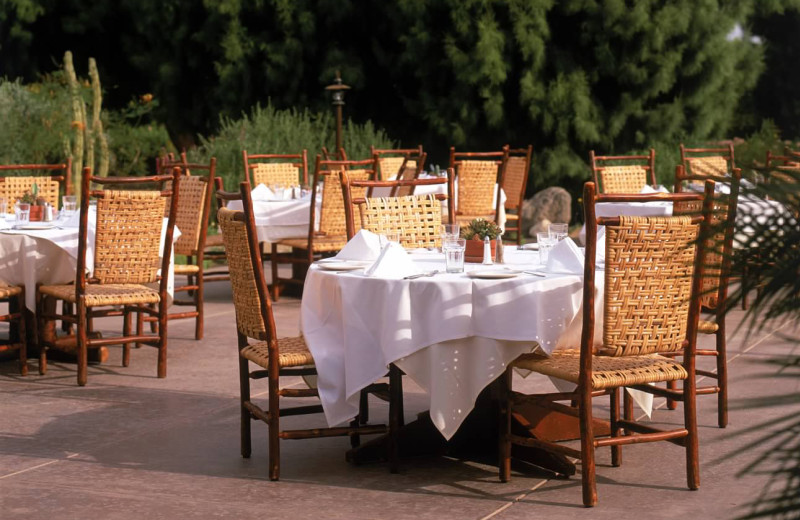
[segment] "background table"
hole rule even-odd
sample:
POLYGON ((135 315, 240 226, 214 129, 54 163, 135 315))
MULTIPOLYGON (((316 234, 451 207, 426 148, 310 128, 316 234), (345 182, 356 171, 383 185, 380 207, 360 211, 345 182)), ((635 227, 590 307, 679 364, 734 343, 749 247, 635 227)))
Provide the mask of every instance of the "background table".
MULTIPOLYGON (((271 243, 290 238, 300 238, 308 236, 309 228, 311 198, 309 196, 299 199, 277 200, 254 200, 253 205, 255 222, 259 241, 271 243)), ((321 198, 317 198, 315 230, 319 225, 319 218, 321 207, 321 198)), ((241 201, 230 201, 229 209, 241 211, 242 207, 241 201)))

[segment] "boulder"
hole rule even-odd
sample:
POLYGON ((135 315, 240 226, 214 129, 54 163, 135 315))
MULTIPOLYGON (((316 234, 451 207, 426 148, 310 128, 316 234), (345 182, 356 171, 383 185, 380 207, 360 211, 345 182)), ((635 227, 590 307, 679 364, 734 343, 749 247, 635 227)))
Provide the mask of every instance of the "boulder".
POLYGON ((523 231, 527 230, 527 235, 535 237, 537 232, 547 231, 549 224, 554 222, 563 223, 570 223, 571 215, 571 197, 568 191, 559 187, 550 187, 538 192, 532 198, 524 200, 522 208, 522 220, 521 227, 523 231))

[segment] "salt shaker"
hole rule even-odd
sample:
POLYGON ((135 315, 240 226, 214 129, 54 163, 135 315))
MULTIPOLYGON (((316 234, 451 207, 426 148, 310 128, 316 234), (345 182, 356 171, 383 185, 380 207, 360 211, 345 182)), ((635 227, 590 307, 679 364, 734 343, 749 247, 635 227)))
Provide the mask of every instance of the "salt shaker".
POLYGON ((53 212, 53 207, 50 203, 45 203, 45 205, 43 209, 43 221, 49 222, 53 220, 54 217, 53 212))
POLYGON ((491 252, 491 245, 490 240, 487 235, 484 240, 483 262, 481 263, 484 265, 492 265, 493 263, 491 252))

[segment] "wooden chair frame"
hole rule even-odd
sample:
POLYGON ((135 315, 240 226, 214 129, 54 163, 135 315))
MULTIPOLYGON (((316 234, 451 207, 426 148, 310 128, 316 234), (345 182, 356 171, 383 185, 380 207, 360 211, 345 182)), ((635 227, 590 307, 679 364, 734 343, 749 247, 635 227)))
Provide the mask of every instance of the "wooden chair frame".
MULTIPOLYGON (((123 344, 123 366, 129 366, 131 344, 135 343, 156 347, 158 351, 157 374, 159 378, 166 377, 167 359, 167 318, 168 310, 167 291, 168 273, 173 244, 173 235, 180 190, 180 170, 176 168, 171 176, 131 177, 94 177, 87 166, 83 172, 78 255, 75 285, 69 284, 37 287, 36 293, 38 329, 40 375, 47 371, 46 352, 50 347, 76 352, 78 361, 77 378, 80 387, 87 383, 87 349, 118 344, 123 344), (98 264, 95 260, 95 271, 91 278, 87 276, 88 218, 90 198, 114 197, 115 190, 91 190, 92 183, 105 187, 121 186, 122 188, 150 184, 161 187, 167 181, 172 181, 171 190, 160 190, 159 195, 169 201, 168 221, 159 263, 161 275, 153 276, 145 281, 103 283, 97 276, 98 264), (91 318, 104 316, 123 316, 123 331, 120 337, 102 338, 91 332, 91 318), (156 334, 131 334, 131 317, 135 312, 157 317, 158 325, 156 334), (55 332, 55 320, 62 320, 76 326, 76 334, 57 338, 55 332), (75 310, 56 313, 56 301, 62 300, 66 302, 73 297, 75 310), (158 282, 156 307, 151 307, 152 292, 141 284, 158 282), (101 292, 104 288, 107 293, 90 294, 89 287, 97 287, 101 292)), ((98 233, 95 238, 95 244, 99 244, 100 222, 98 222, 98 233)), ((141 271, 132 266, 131 270, 137 273, 141 271)), ((115 274, 107 275, 112 280, 115 274)), ((143 278, 140 273, 135 278, 143 278)))
POLYGON ((6 303, 8 306, 8 310, 5 314, 0 314, 0 322, 9 324, 9 340, 0 340, 0 352, 8 352, 16 350, 18 353, 18 360, 20 375, 25 376, 28 374, 27 358, 27 347, 26 322, 24 314, 26 306, 25 301, 25 293, 24 286, 13 286, 0 283, 0 303, 6 303))
MULTIPOLYGON (((511 444, 535 447, 581 460, 583 500, 584 506, 594 506, 597 501, 595 474, 595 449, 610 445, 612 454, 612 465, 619 466, 622 461, 622 445, 646 442, 667 441, 686 448, 687 486, 692 489, 699 488, 699 464, 695 390, 695 351, 699 312, 705 240, 708 236, 714 183, 708 180, 704 200, 702 194, 597 195, 594 183, 588 182, 584 189, 587 243, 584 276, 583 305, 583 324, 577 369, 577 387, 575 391, 525 396, 512 392, 512 367, 506 370, 501 399, 500 477, 503 482, 510 480, 511 444), (601 359, 624 359, 637 349, 624 342, 623 352, 617 352, 617 357, 594 354, 595 262, 598 225, 619 226, 628 219, 649 222, 670 221, 671 217, 623 217, 597 218, 594 205, 599 202, 644 202, 657 200, 686 201, 704 201, 703 216, 682 219, 700 227, 693 258, 693 273, 690 284, 691 296, 687 305, 688 321, 684 337, 674 336, 662 347, 660 337, 641 347, 644 353, 666 351, 682 348, 685 385, 681 392, 645 384, 632 384, 622 378, 605 380, 603 384, 593 384, 593 365, 602 366, 601 359), (581 431, 580 450, 541 439, 512 435, 511 424, 514 406, 531 402, 578 417, 581 431), (632 402, 628 394, 624 395, 624 418, 620 418, 619 388, 627 386, 659 396, 669 396, 684 402, 684 428, 662 430, 634 421, 632 402), (611 397, 610 438, 596 438, 593 429, 592 398, 607 394, 611 397), (577 409, 556 402, 566 400, 577 403, 577 409)), ((523 356, 513 364, 536 370, 541 357, 523 356), (530 364, 520 363, 525 358, 532 360, 530 364)), ((652 380, 662 377, 654 370, 652 380)), ((633 360, 650 357, 639 355, 633 360)), ((611 282, 606 280, 606 292, 611 282)), ((608 264, 605 276, 609 277, 608 264)), ((617 342, 626 340, 621 336, 617 342)))
MULTIPOLYGON (((361 426, 357 416, 348 427, 317 428, 297 430, 281 430, 280 417, 323 412, 320 404, 281 408, 280 403, 281 399, 290 397, 299 398, 319 396, 317 388, 296 389, 279 387, 280 376, 301 376, 316 375, 316 367, 294 363, 289 366, 280 366, 282 341, 277 338, 276 327, 270 298, 264 276, 260 248, 253 213, 250 184, 246 181, 241 183, 239 193, 216 191, 221 213, 223 205, 228 201, 242 200, 243 211, 232 212, 232 221, 243 224, 246 232, 250 265, 258 298, 257 314, 260 319, 260 325, 247 324, 236 312, 237 326, 241 415, 241 454, 245 459, 251 456, 251 420, 259 420, 267 424, 269 437, 269 475, 271 480, 278 480, 280 475, 280 439, 303 439, 336 436, 350 436, 353 444, 357 445, 360 435, 385 433, 388 429, 383 425, 361 426), (263 409, 252 401, 250 391, 250 380, 268 378, 268 409, 263 409), (242 352, 259 345, 249 343, 251 338, 266 345, 268 354, 259 356, 258 368, 252 371, 248 368, 252 358, 248 359, 242 352)), ((293 344, 299 342, 305 343, 301 337, 289 339, 293 344)), ((226 245, 226 251, 236 250, 229 241, 226 245)), ((226 241, 233 240, 223 232, 226 241)), ((237 283, 233 282, 235 292, 237 283)))
MULTIPOLYGON (((504 155, 502 170, 499 185, 505 193, 506 199, 504 206, 506 211, 505 235, 509 232, 515 232, 517 245, 521 247, 523 238, 522 227, 522 208, 525 198, 527 185, 530 171, 533 146, 529 144, 528 148, 512 149, 506 144, 503 148, 504 155), (521 177, 517 172, 513 172, 512 168, 518 158, 523 161, 521 177)), ((500 198, 498 195, 496 215, 500 214, 500 198)))
POLYGON ((497 171, 492 189, 494 194, 494 184, 500 183, 502 179, 502 172, 505 166, 506 155, 504 151, 494 152, 456 152, 454 147, 450 147, 449 167, 455 171, 455 179, 458 183, 458 191, 456 200, 455 217, 458 222, 468 222, 476 218, 489 218, 497 222, 499 213, 500 201, 500 190, 498 189, 494 201, 486 206, 486 212, 477 212, 465 211, 464 207, 470 204, 475 204, 476 196, 467 197, 466 193, 469 188, 466 183, 461 180, 463 176, 461 170, 463 163, 470 161, 490 161, 496 163, 497 171))
POLYGON ((242 155, 245 174, 245 180, 252 185, 256 185, 253 174, 258 165, 264 163, 270 164, 281 163, 292 165, 298 169, 298 180, 297 184, 304 186, 308 186, 308 165, 307 150, 304 149, 300 154, 248 154, 246 150, 242 150, 242 155))
POLYGON ((687 175, 691 176, 695 179, 713 179, 723 177, 730 174, 736 166, 735 165, 734 148, 732 142, 725 146, 713 148, 687 148, 682 144, 680 144, 681 164, 684 168, 687 175), (717 157, 723 159, 726 163, 728 170, 721 175, 700 171, 700 168, 694 168, 699 171, 693 171, 692 166, 693 160, 713 159, 717 157))
POLYGON ((22 195, 17 188, 12 193, 7 186, 7 178, 12 176, 8 176, 6 172, 17 171, 24 171, 35 172, 48 171, 54 173, 50 175, 35 175, 25 176, 25 178, 30 180, 25 189, 29 189, 39 176, 46 179, 52 183, 59 183, 58 193, 53 192, 50 196, 46 196, 47 201, 56 209, 61 207, 59 194, 62 190, 64 195, 71 195, 71 178, 72 162, 69 157, 65 163, 55 164, 20 164, 0 165, 0 197, 6 198, 8 203, 7 212, 14 212, 14 201, 22 195), (60 175, 55 173, 62 171, 60 175))
MULTIPOLYGON (((647 155, 596 156, 594 150, 590 150, 590 166, 595 185, 599 187, 600 193, 606 194, 613 193, 640 193, 642 188, 649 183, 652 187, 657 185, 655 173, 655 151, 652 147, 647 155), (611 192, 606 189, 605 175, 611 173, 613 176, 614 168, 632 166, 639 167, 644 170, 645 182, 636 190, 616 189, 612 186, 611 192)), ((623 182, 620 187, 624 187, 627 184, 623 182)))
POLYGON ((368 177, 374 179, 377 169, 376 158, 358 161, 325 161, 319 154, 316 159, 314 179, 311 196, 308 234, 305 239, 285 239, 272 243, 269 259, 271 263, 272 285, 273 300, 278 301, 282 285, 287 284, 302 285, 304 282, 305 270, 303 270, 302 277, 280 278, 278 272, 279 264, 286 263, 307 268, 317 259, 337 253, 346 242, 346 218, 344 205, 340 208, 326 205, 324 198, 324 182, 335 182, 338 190, 340 185, 338 174, 341 170, 363 169, 368 177), (340 215, 342 223, 342 233, 333 235, 326 233, 328 219, 337 220, 340 215), (317 211, 315 202, 320 189, 323 196, 319 225, 322 230, 318 232, 315 226, 317 211), (278 246, 289 246, 293 250, 292 254, 279 253, 278 246), (305 251, 305 254, 294 254, 294 250, 305 251))

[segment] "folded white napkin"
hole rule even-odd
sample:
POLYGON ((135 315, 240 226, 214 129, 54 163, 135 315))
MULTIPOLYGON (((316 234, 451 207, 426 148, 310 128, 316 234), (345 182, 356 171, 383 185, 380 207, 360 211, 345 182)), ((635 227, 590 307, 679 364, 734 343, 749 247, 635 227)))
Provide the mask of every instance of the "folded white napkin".
POLYGON ((251 196, 252 200, 257 201, 270 201, 275 199, 275 195, 273 191, 264 184, 260 184, 251 191, 251 196))
POLYGON ((646 184, 642 189, 640 193, 642 194, 663 193, 669 193, 668 189, 662 185, 659 185, 655 187, 646 184))
POLYGON ((338 260, 375 261, 381 253, 380 239, 378 235, 366 230, 360 230, 342 249, 336 256, 338 260))
POLYGON ((388 242, 383 248, 377 259, 365 272, 366 276, 393 279, 399 279, 421 272, 415 266, 412 260, 403 247, 396 243, 388 242))
POLYGON ((567 238, 558 242, 549 253, 546 268, 546 272, 555 273, 583 274, 584 268, 584 257, 579 248, 572 239, 567 238))

